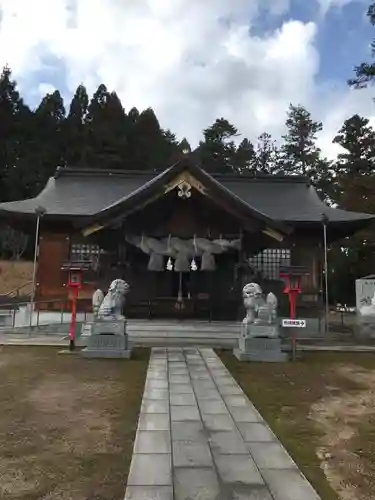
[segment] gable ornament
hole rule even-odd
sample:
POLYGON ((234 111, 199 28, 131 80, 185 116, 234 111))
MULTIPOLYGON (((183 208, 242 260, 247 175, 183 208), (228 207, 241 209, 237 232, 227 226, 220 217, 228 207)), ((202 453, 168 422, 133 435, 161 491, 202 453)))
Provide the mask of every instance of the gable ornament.
POLYGON ((177 187, 178 191, 178 196, 183 199, 187 199, 191 197, 192 193, 191 192, 191 186, 188 182, 184 180, 185 181, 180 182, 177 187))

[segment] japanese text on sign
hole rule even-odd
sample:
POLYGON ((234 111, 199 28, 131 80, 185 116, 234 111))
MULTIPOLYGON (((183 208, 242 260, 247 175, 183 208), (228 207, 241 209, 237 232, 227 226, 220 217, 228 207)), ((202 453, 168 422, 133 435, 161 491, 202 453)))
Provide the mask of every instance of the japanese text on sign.
POLYGON ((302 319, 283 319, 282 322, 282 326, 285 327, 306 328, 306 320, 302 319))

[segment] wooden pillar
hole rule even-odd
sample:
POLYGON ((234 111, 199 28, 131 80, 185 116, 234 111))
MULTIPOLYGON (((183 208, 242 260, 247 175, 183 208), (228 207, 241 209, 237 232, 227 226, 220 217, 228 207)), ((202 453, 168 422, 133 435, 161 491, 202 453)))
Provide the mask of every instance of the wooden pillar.
POLYGON ((306 268, 308 275, 303 277, 302 282, 302 287, 304 292, 317 292, 319 288, 319 268, 318 261, 319 261, 317 245, 316 241, 303 241, 296 243, 292 250, 292 265, 301 266, 306 268))
POLYGON ((319 241, 315 238, 311 237, 307 237, 296 242, 292 250, 292 265, 304 266, 309 274, 302 279, 302 293, 299 298, 298 301, 299 314, 306 317, 315 317, 319 316, 320 307, 319 298, 319 294, 320 282, 319 278, 320 272, 319 259, 320 255, 319 241))

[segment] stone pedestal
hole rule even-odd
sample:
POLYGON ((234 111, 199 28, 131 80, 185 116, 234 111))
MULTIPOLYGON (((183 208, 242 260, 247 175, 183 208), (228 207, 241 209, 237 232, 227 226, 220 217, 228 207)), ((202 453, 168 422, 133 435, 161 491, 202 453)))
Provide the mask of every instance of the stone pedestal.
POLYGON ((87 347, 81 351, 82 356, 86 358, 122 358, 129 359, 131 356, 131 350, 128 343, 128 337, 126 331, 126 319, 120 320, 99 320, 92 323, 92 332, 87 341, 87 347))
POLYGON ((246 325, 247 327, 240 336, 238 348, 234 350, 234 355, 241 361, 270 362, 282 362, 287 361, 288 357, 287 353, 283 353, 281 349, 281 340, 278 335, 278 329, 277 325, 246 325))
POLYGON ((82 326, 81 333, 81 337, 86 338, 91 336, 92 335, 94 322, 90 322, 86 321, 82 326))
POLYGON ((279 329, 277 324, 255 324, 257 323, 250 324, 242 323, 241 332, 241 338, 249 338, 247 337, 254 338, 279 338, 279 329))
POLYGON ((362 315, 359 313, 357 313, 356 322, 356 334, 358 339, 368 340, 371 339, 371 340, 375 338, 375 316, 369 315, 362 315))

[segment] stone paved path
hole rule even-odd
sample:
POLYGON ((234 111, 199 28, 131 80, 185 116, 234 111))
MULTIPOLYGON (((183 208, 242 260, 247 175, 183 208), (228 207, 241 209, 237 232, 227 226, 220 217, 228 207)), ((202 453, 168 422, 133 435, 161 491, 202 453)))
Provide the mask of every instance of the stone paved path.
POLYGON ((318 496, 285 450, 212 349, 178 348, 153 348, 150 360, 134 449, 124 500, 320 500, 318 496))

